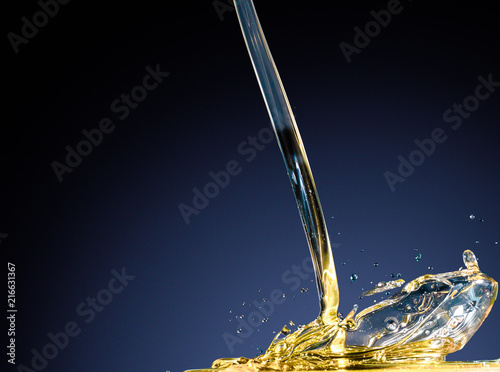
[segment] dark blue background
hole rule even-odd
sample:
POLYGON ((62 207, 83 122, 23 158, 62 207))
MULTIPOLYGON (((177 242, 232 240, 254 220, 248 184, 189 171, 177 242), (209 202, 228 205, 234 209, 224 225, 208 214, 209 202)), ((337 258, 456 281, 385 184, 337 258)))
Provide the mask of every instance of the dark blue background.
MULTIPOLYGON (((176 2, 73 2, 67 3, 16 55, 4 36, 3 123, 0 138, 1 171, 0 218, 1 247, 7 261, 16 263, 17 282, 16 363, 31 367, 32 349, 40 351, 50 341, 46 334, 61 332, 69 321, 75 321, 82 331, 46 366, 45 371, 173 371, 209 367, 216 357, 256 356, 289 319, 300 325, 313 320, 318 312, 317 292, 311 276, 300 280, 299 287, 309 289, 303 294, 281 278, 294 265, 299 265, 310 255, 277 143, 273 140, 249 162, 237 147, 270 124, 233 10, 224 13, 221 20, 210 1, 176 2), (93 130, 105 116, 117 126, 60 184, 51 167, 53 161, 64 162, 66 145, 74 146, 83 139, 82 129, 93 130), (187 225, 177 206, 192 203, 193 188, 201 189, 211 180, 208 173, 223 170, 231 159, 237 161, 243 170, 187 225), (284 292, 286 301, 276 306, 269 319, 230 352, 222 336, 226 332, 237 336, 238 316, 246 316, 276 288, 284 292), (110 109, 110 103, 143 81, 146 65, 171 73, 123 122, 110 109), (107 287, 113 268, 136 277, 89 324, 75 311, 78 305, 107 287)), ((494 93, 455 131, 443 119, 443 112, 474 93, 479 75, 500 81, 499 28, 497 14, 488 1, 401 2, 404 9, 348 64, 338 46, 343 41, 353 44, 354 26, 363 27, 371 19, 370 10, 386 9, 388 2, 298 2, 257 0, 255 5, 300 127, 327 220, 341 291, 340 312, 347 313, 354 303, 369 307, 374 298, 358 299, 362 290, 399 272, 407 282, 422 274, 452 271, 462 266, 461 254, 466 248, 475 251, 482 270, 498 280, 500 251, 499 174, 499 145, 500 91, 494 93), (416 147, 413 140, 426 138, 439 126, 449 137, 392 193, 383 175, 386 171, 397 172, 399 154, 406 158, 416 147), (360 277, 354 284, 348 279, 353 272, 360 277)), ((500 314, 497 304, 481 328, 462 351, 449 355, 449 361, 500 358, 498 343, 500 314)), ((20 32, 23 16, 30 18, 40 8, 35 1, 4 4, 2 33, 20 32)))

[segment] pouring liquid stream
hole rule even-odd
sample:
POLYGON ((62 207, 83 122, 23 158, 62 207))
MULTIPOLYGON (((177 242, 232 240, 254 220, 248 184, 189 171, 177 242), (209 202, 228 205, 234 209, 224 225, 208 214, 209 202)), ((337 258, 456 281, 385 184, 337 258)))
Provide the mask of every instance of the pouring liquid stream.
POLYGON ((327 229, 323 213, 309 163, 301 137, 289 102, 263 33, 253 5, 251 1, 237 1, 235 3, 238 16, 244 37, 271 120, 272 124, 285 164, 299 211, 311 254, 315 272, 320 304, 320 317, 324 322, 331 323, 336 322, 339 299, 339 292, 334 262, 327 229))
MULTIPOLYGON (((498 287, 497 282, 480 271, 474 254, 467 249, 462 256, 466 269, 435 275, 427 274, 408 283, 388 299, 361 311, 356 316, 357 304, 344 319, 338 318, 339 290, 331 246, 323 213, 307 156, 293 113, 257 16, 252 0, 234 0, 238 17, 244 38, 285 164, 299 211, 314 266, 320 306, 319 317, 307 325, 298 327, 294 333, 286 327, 275 337, 265 354, 252 359, 242 358, 217 359, 211 368, 223 369, 243 365, 251 370, 264 370, 335 369, 347 367, 380 365, 380 363, 443 362, 447 354, 461 349, 480 326, 488 314, 496 298, 498 287)), ((373 290, 365 292, 362 296, 377 293, 387 288, 401 287, 405 281, 398 280, 391 282, 381 282, 373 290)))

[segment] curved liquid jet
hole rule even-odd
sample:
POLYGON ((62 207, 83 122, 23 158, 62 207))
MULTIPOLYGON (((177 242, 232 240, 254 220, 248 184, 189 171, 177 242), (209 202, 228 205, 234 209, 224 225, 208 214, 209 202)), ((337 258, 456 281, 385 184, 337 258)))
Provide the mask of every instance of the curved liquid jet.
POLYGON ((320 318, 327 323, 332 323, 336 322, 339 299, 339 292, 334 262, 325 220, 307 156, 294 116, 285 91, 269 49, 252 1, 235 0, 235 5, 240 24, 251 60, 263 95, 271 121, 285 164, 297 204, 311 254, 315 272, 320 304, 320 318))
MULTIPOLYGON (((477 330, 488 315, 496 298, 498 289, 497 282, 480 271, 474 254, 468 250, 464 252, 463 259, 466 269, 442 274, 422 276, 408 283, 388 299, 361 311, 356 316, 357 304, 344 320, 338 318, 339 291, 333 258, 324 217, 303 143, 282 83, 271 55, 251 0, 234 0, 238 16, 244 37, 284 160, 302 221, 315 269, 320 305, 320 316, 308 325, 298 327, 294 330, 286 327, 274 339, 265 354, 252 359, 243 358, 221 359, 215 361, 211 367, 219 369, 245 365, 246 370, 300 370, 349 368, 359 366, 368 367, 385 363, 409 363, 417 361, 434 362, 444 361, 447 354, 461 349, 477 330)), ((362 294, 367 295, 376 293, 382 288, 395 288, 403 285, 402 279, 387 283, 380 283, 379 287, 362 294)))

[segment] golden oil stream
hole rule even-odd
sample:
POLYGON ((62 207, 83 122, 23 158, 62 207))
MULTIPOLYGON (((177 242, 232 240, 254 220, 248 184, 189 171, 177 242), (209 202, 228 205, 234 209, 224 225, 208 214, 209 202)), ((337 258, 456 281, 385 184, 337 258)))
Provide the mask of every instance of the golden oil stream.
MULTIPOLYGON (((474 254, 467 249, 462 256, 466 269, 435 275, 427 274, 411 281, 389 298, 357 313, 357 306, 343 319, 338 317, 339 292, 333 256, 323 213, 303 143, 293 113, 258 19, 252 0, 234 0, 240 24, 247 47, 283 157, 305 232, 315 271, 320 305, 320 313, 317 319, 306 325, 297 327, 292 323, 280 331, 265 353, 255 358, 231 358, 219 359, 214 362, 211 370, 242 371, 289 371, 390 368, 400 370, 430 369, 451 370, 480 368, 500 371, 499 360, 484 362, 455 364, 445 362, 446 355, 461 349, 480 326, 489 313, 497 296, 498 283, 480 271, 474 254)), ((403 284, 402 280, 379 283, 374 289, 364 292, 363 296, 378 293, 386 288, 400 288, 403 284)))

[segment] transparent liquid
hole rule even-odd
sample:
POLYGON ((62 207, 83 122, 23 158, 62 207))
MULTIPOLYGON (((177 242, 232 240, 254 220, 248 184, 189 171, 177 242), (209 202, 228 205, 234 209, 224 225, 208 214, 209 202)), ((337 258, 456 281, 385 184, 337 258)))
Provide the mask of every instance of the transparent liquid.
POLYGON ((376 366, 397 365, 419 362, 443 362, 447 354, 461 349, 477 330, 489 313, 496 298, 498 287, 497 282, 480 271, 474 254, 467 250, 463 255, 465 269, 436 275, 424 275, 402 286, 402 280, 379 284, 372 290, 362 293, 366 296, 391 288, 402 288, 388 299, 357 313, 357 306, 343 319, 338 317, 339 291, 333 257, 325 221, 307 157, 291 108, 271 55, 251 0, 234 0, 245 40, 264 98, 288 173, 308 243, 315 271, 321 311, 317 319, 306 325, 297 327, 292 323, 280 331, 264 354, 253 359, 241 358, 219 359, 213 363, 212 368, 221 369, 245 366, 244 370, 327 370, 358 367, 369 368, 376 366))

